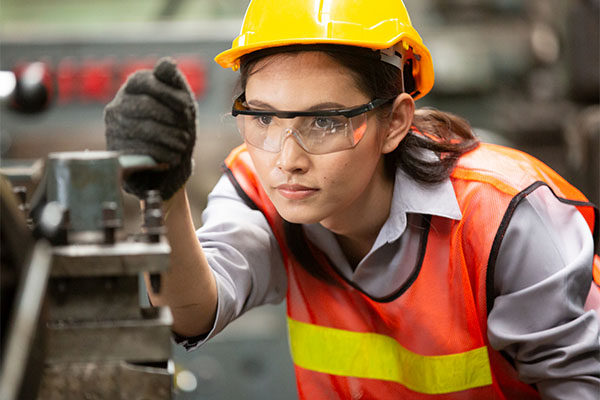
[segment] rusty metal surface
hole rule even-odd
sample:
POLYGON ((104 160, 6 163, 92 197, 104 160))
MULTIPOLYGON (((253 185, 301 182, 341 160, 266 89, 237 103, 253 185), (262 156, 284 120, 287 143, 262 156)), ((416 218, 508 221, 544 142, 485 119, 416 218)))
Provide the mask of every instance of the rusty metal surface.
POLYGON ((157 288, 160 280, 160 273, 168 268, 170 248, 164 237, 160 198, 156 199, 155 214, 149 225, 145 214, 141 232, 132 236, 119 234, 123 225, 120 180, 127 168, 149 168, 147 157, 124 166, 120 164, 116 153, 104 152, 65 152, 50 154, 46 185, 48 200, 59 203, 60 227, 64 233, 54 241, 49 287, 49 318, 47 322, 47 348, 45 373, 39 399, 167 399, 171 397, 171 371, 131 365, 141 362, 167 366, 170 362, 172 316, 168 308, 141 308, 138 280, 142 273, 154 274, 157 288))
POLYGON ((49 319, 53 321, 75 322, 96 321, 114 321, 122 319, 140 319, 138 276, 101 276, 99 277, 78 277, 56 278, 51 279, 49 285, 49 319))
POLYGON ((91 276, 136 275, 141 272, 159 272, 167 269, 170 251, 170 247, 163 237, 159 243, 130 242, 120 242, 113 245, 87 244, 79 244, 56 247, 54 251, 53 269, 51 273, 52 277, 91 276))
POLYGON ((172 383, 172 369, 169 365, 164 368, 142 366, 120 361, 114 362, 92 363, 87 362, 71 363, 51 363, 47 365, 41 383, 39 399, 46 400, 84 399, 89 400, 162 400, 170 398, 172 383))
POLYGON ((101 203, 110 202, 117 205, 117 218, 122 219, 122 200, 120 188, 120 166, 117 152, 101 151, 81 151, 79 152, 58 152, 49 154, 46 169, 46 191, 48 200, 57 202, 70 212, 70 228, 74 231, 102 231, 102 212, 101 203))
POLYGON ((57 321, 48 321, 48 343, 47 358, 48 362, 85 361, 115 361, 119 360, 136 361, 164 361, 170 358, 171 354, 170 341, 171 333, 172 317, 168 308, 162 307, 145 311, 139 319, 104 321, 71 322, 57 321))

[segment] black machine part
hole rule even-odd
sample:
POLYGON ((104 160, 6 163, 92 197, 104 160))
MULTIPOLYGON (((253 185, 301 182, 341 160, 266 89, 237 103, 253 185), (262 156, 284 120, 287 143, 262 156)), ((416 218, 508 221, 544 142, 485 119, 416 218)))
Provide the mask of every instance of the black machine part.
POLYGON ((44 365, 46 333, 45 327, 46 315, 45 292, 50 271, 51 251, 46 241, 34 242, 30 232, 26 226, 23 214, 18 206, 10 185, 5 179, 1 178, 0 210, 1 270, 0 274, 2 311, 0 339, 0 398, 8 400, 19 399, 36 399, 44 365))

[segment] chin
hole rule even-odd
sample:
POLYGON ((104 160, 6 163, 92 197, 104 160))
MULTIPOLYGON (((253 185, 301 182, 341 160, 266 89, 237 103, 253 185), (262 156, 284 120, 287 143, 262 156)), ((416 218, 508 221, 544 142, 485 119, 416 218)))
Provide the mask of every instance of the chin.
POLYGON ((298 224, 311 224, 320 222, 324 217, 321 213, 317 213, 312 210, 295 210, 283 209, 276 207, 278 211, 282 218, 288 222, 298 224))

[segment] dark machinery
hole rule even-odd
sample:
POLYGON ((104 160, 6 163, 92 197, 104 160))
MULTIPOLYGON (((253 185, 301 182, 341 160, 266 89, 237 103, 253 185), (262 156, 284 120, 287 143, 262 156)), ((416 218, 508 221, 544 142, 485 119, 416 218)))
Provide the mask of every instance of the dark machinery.
MULTIPOLYGON (((18 275, 3 347, 0 377, 0 398, 7 400, 33 398, 48 399, 83 398, 98 399, 169 399, 172 392, 172 373, 170 330, 173 318, 167 308, 140 308, 139 275, 145 272, 151 273, 154 291, 160 291, 160 272, 167 269, 170 249, 164 237, 159 195, 150 191, 143 207, 143 224, 140 234, 122 235, 123 211, 120 188, 121 175, 138 169, 158 168, 150 158, 135 156, 120 156, 112 152, 68 152, 49 154, 44 176, 34 196, 30 223, 37 238, 30 257, 14 269, 18 275), (33 355, 38 355, 37 360, 27 361, 33 355)), ((6 240, 16 247, 12 230, 3 226, 2 232, 3 250, 6 240)))

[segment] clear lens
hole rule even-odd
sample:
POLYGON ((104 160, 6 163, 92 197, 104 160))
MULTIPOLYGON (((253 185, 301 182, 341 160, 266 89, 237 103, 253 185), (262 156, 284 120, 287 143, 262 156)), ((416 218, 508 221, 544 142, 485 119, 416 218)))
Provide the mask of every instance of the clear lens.
POLYGON ((263 115, 238 115, 236 118, 239 131, 247 142, 254 146, 270 152, 279 152, 285 139, 290 134, 306 152, 313 154, 324 154, 354 148, 363 137, 366 130, 367 114, 361 114, 350 118, 343 116, 319 116, 288 118, 279 118, 275 116, 263 115))

